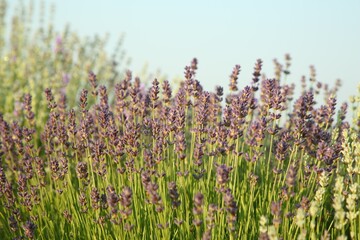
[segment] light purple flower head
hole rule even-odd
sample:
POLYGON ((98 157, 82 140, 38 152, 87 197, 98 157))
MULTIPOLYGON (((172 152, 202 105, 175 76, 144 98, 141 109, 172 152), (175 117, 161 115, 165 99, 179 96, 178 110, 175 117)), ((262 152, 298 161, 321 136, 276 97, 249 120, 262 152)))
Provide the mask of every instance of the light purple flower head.
POLYGON ((62 37, 59 35, 57 35, 56 40, 56 44, 57 46, 62 45, 62 37))
POLYGON ((55 40, 55 45, 54 52, 56 53, 63 52, 63 41, 61 36, 59 35, 58 35, 55 40))
POLYGON ((65 86, 70 82, 71 78, 70 74, 66 73, 63 73, 62 75, 62 79, 65 86))

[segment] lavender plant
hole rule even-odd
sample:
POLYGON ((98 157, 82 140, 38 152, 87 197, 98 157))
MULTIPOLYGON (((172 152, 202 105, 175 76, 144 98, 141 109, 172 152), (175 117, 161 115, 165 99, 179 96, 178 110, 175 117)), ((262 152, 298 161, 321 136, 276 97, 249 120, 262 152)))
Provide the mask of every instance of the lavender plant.
MULTIPOLYGON (((199 64, 196 58, 185 68, 183 81, 176 87, 168 81, 153 80, 150 87, 143 89, 141 79, 127 71, 112 80, 108 79, 97 66, 110 64, 97 62, 98 56, 93 55, 94 64, 69 77, 79 79, 72 87, 63 88, 50 84, 57 79, 43 73, 55 71, 52 67, 34 68, 32 73, 41 75, 44 83, 37 88, 19 78, 17 95, 8 89, 1 88, 1 103, 19 102, 17 111, 7 106, 0 108, 0 239, 7 239, 260 239, 360 239, 359 193, 360 177, 360 95, 352 97, 349 103, 342 104, 336 115, 336 93, 339 83, 332 89, 317 80, 313 65, 309 78, 303 77, 301 96, 295 96, 294 85, 289 84, 291 57, 286 54, 284 66, 276 59, 274 78, 262 77, 262 62, 259 58, 255 64, 253 77, 243 89, 239 89, 240 64, 234 67, 229 80, 229 94, 224 97, 224 89, 218 85, 214 92, 206 91, 195 77, 199 64), (347 107, 353 111, 352 123, 346 122, 347 107), (324 104, 319 101, 323 94, 325 99, 324 104)), ((0 70, 0 74, 21 73, 11 65, 10 70, 0 70)), ((71 61, 61 67, 76 67, 71 61)), ((54 56, 45 50, 35 53, 54 56)), ((7 84, 18 79, 5 77, 7 84)))
MULTIPOLYGON (((149 90, 139 90, 139 78, 133 80, 129 71, 115 89, 116 101, 112 104, 108 102, 109 90, 103 85, 98 85, 96 76, 92 71, 88 76, 88 87, 82 90, 76 108, 67 102, 66 94, 58 100, 54 96, 55 92, 47 87, 44 92, 48 110, 46 123, 40 133, 40 143, 35 146, 36 114, 32 111, 32 94, 25 94, 22 100, 22 113, 17 121, 0 116, 1 137, 0 194, 1 199, 0 216, 1 235, 3 239, 21 238, 40 239, 49 237, 89 239, 93 237, 118 239, 129 238, 159 239, 216 239, 222 237, 233 239, 250 238, 272 239, 279 238, 319 239, 324 236, 359 239, 359 133, 359 126, 345 122, 345 104, 339 111, 339 116, 335 122, 335 96, 323 105, 317 106, 314 100, 314 90, 310 88, 302 93, 291 108, 288 86, 275 79, 259 79, 260 91, 250 86, 236 92, 233 74, 230 79, 230 94, 226 105, 222 107, 220 87, 213 93, 205 91, 194 78, 196 68, 186 67, 184 81, 177 92, 172 93, 171 86, 167 81, 162 84, 162 95, 159 82, 155 79, 149 90)), ((354 123, 359 123, 359 100, 353 97, 354 123)))

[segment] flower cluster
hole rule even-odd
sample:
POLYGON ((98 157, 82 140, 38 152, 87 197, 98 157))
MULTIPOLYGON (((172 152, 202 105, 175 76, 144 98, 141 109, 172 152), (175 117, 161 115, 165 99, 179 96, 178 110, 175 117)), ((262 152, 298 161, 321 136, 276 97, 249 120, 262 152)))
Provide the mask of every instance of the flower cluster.
MULTIPOLYGON (((294 239, 319 239, 325 236, 359 238, 359 145, 359 116, 354 117, 355 126, 346 121, 347 104, 342 104, 336 117, 336 89, 332 91, 323 104, 315 102, 325 85, 319 83, 313 67, 309 83, 318 82, 317 88, 305 88, 301 95, 295 99, 293 86, 286 83, 290 77, 291 56, 286 55, 284 67, 276 60, 275 78, 261 77, 262 61, 256 60, 253 76, 249 85, 239 90, 238 79, 241 65, 236 65, 230 76, 229 94, 224 96, 224 89, 217 86, 214 92, 206 91, 195 75, 200 63, 195 58, 185 69, 184 80, 177 86, 159 78, 152 81, 149 88, 144 88, 140 79, 127 70, 122 80, 112 86, 101 83, 101 77, 92 72, 88 73, 88 84, 79 90, 77 104, 69 104, 67 92, 46 88, 43 93, 48 109, 41 114, 34 110, 34 96, 27 92, 20 98, 22 108, 17 113, 20 119, 12 120, 7 117, 8 113, 0 113, 0 238, 17 238, 42 239, 46 236, 58 238, 90 239, 94 237, 108 239, 148 238, 165 239, 217 239, 221 238, 240 239, 294 239), (45 121, 40 128, 37 118, 41 116, 45 121)), ((353 98, 352 108, 358 111, 359 103, 353 98)))

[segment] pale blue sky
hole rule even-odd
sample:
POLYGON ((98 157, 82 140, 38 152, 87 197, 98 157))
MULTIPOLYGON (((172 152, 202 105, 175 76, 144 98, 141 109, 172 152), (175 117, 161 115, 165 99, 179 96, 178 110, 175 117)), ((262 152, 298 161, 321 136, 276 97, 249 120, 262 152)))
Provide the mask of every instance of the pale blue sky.
POLYGON ((309 0, 287 1, 283 0, 231 1, 191 1, 187 0, 177 1, 154 0, 150 1, 130 0, 126 1, 120 0, 63 0, 59 1, 50 0, 46 3, 55 3, 56 7, 55 19, 59 29, 67 23, 71 23, 71 28, 85 35, 110 33, 111 39, 115 41, 121 33, 125 33, 124 49, 132 59, 131 70, 138 73, 147 62, 151 71, 159 69, 170 78, 183 75, 183 68, 194 57, 198 57, 199 63, 198 78, 207 90, 211 90, 217 85, 228 86, 228 78, 234 65, 239 63, 242 67, 239 82, 241 87, 250 83, 254 64, 257 58, 263 59, 265 72, 269 77, 273 75, 273 58, 283 62, 285 53, 290 53, 293 59, 291 69, 292 74, 289 80, 296 83, 299 88, 301 75, 309 76, 309 65, 316 65, 318 80, 332 84, 338 78, 343 79, 340 100, 347 100, 349 94, 356 94, 356 88, 360 81, 360 0, 309 0))

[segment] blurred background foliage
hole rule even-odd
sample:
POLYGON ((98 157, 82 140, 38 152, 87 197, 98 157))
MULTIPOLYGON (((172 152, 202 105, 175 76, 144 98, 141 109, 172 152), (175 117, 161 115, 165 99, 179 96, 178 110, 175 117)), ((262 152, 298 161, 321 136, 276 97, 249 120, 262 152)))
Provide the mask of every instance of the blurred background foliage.
POLYGON ((25 2, 19 1, 15 8, 10 10, 6 0, 0 0, 0 111, 6 120, 20 120, 22 96, 26 93, 30 93, 33 98, 33 109, 36 116, 37 126, 41 128, 48 113, 44 90, 51 87, 56 98, 60 98, 61 94, 66 92, 68 106, 75 107, 79 93, 87 84, 89 71, 95 72, 100 83, 111 89, 117 80, 121 79, 124 75, 125 69, 130 65, 130 59, 123 48, 124 35, 120 36, 112 51, 108 51, 109 47, 109 35, 85 37, 71 30, 69 25, 60 31, 54 28, 54 21, 55 7, 46 5, 43 0, 40 5, 39 14, 34 14, 36 6, 33 1, 25 2))

